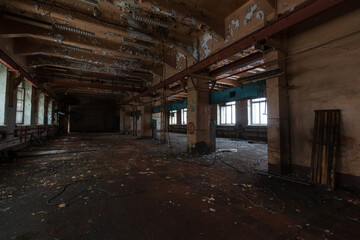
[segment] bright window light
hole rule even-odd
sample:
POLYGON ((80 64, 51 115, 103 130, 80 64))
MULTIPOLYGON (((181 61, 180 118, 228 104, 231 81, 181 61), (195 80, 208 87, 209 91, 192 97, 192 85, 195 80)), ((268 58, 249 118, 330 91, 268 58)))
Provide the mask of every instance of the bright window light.
POLYGON ((5 109, 6 95, 7 77, 7 67, 0 63, 0 125, 5 125, 5 109))
POLYGON ((186 125, 187 123, 187 109, 182 109, 181 112, 181 123, 182 125, 186 125))
POLYGON ((24 120, 23 124, 26 125, 31 125, 31 121, 32 105, 32 86, 29 82, 25 81, 23 83, 25 91, 25 97, 24 114, 24 120))
POLYGON ((44 114, 45 96, 42 92, 39 96, 38 101, 37 118, 37 124, 39 125, 43 125, 44 123, 44 114))
POLYGON ((257 98, 259 99, 254 99, 248 100, 248 125, 267 125, 267 99, 265 98, 257 98))
POLYGON ((233 102, 229 102, 224 105, 218 105, 218 115, 217 124, 220 125, 234 125, 236 122, 236 105, 235 107, 236 102, 235 101, 233 102))
POLYGON ((172 110, 174 111, 170 111, 169 122, 170 125, 176 125, 177 123, 177 110, 172 110))
POLYGON ((24 122, 24 117, 25 99, 25 90, 23 86, 23 82, 21 82, 17 88, 17 98, 16 115, 16 123, 19 124, 23 124, 24 122))
POLYGON ((53 112, 53 104, 51 100, 50 100, 48 104, 48 119, 47 117, 48 121, 48 125, 52 125, 52 120, 53 116, 52 118, 53 112))

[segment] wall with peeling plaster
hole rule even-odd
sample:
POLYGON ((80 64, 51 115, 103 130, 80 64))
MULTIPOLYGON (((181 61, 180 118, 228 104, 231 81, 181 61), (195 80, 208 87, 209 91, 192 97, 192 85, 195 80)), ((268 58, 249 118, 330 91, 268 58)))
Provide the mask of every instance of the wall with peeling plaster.
POLYGON ((242 7, 236 10, 229 16, 225 20, 225 24, 227 35, 226 39, 225 44, 229 44, 247 35, 257 29, 265 25, 265 19, 268 17, 264 15, 269 13, 264 12, 263 6, 259 3, 257 3, 254 0, 250 1, 242 7))
POLYGON ((352 10, 351 3, 344 5, 337 9, 337 14, 327 14, 322 21, 315 19, 289 33, 289 55, 295 54, 288 59, 288 75, 291 118, 290 124, 291 128, 291 138, 292 164, 305 167, 310 167, 311 160, 312 142, 314 123, 314 110, 331 109, 341 109, 341 146, 336 167, 337 172, 352 175, 360 176, 360 117, 359 113, 360 99, 360 71, 359 67, 360 59, 360 36, 359 32, 360 26, 359 17, 360 9, 352 10), (300 54, 295 53, 320 45, 322 46, 300 54))

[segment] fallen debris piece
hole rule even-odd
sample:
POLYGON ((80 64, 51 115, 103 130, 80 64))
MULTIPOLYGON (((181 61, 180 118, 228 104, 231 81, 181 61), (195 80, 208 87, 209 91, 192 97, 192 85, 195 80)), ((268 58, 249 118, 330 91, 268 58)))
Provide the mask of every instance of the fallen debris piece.
POLYGON ((237 149, 219 149, 215 152, 220 153, 228 152, 232 152, 236 153, 237 151, 237 149))
POLYGON ((46 151, 42 151, 26 152, 17 152, 17 157, 24 157, 37 156, 50 155, 54 155, 59 154, 66 153, 69 151, 67 150, 48 150, 46 151))
POLYGON ((66 206, 66 204, 62 203, 64 204, 59 204, 58 207, 61 208, 65 208, 66 206))

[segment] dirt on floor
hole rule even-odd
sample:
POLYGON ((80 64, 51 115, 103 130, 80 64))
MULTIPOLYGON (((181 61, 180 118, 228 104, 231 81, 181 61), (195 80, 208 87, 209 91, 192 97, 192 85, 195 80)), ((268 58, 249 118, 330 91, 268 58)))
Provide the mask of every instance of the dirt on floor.
POLYGON ((330 191, 314 186, 286 181, 258 173, 258 169, 267 171, 267 145, 263 143, 217 139, 218 152, 204 157, 191 157, 185 154, 186 148, 186 135, 170 134, 171 144, 160 144, 154 140, 142 140, 135 137, 115 134, 73 134, 47 141, 38 146, 31 146, 21 152, 24 156, 6 160, 0 164, 0 239, 360 239, 359 222, 359 192, 342 190, 330 191))

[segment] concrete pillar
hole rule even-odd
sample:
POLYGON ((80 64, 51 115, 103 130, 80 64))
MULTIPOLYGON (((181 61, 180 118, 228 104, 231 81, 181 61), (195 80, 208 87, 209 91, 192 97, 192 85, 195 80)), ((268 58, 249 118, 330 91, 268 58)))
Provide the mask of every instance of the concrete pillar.
POLYGON ((242 137, 244 128, 248 125, 248 114, 247 101, 246 99, 244 100, 240 100, 236 102, 236 125, 237 137, 242 137))
POLYGON ((209 150, 212 148, 211 143, 211 137, 210 124, 212 109, 211 105, 209 103, 209 89, 208 78, 196 75, 189 77, 187 87, 188 85, 188 91, 187 116, 187 148, 189 152, 203 152, 205 146, 209 150))
POLYGON ((182 124, 181 121, 181 110, 177 110, 177 125, 181 125, 182 124))
POLYGON ((286 66, 285 53, 279 50, 270 50, 265 55, 266 62, 276 62, 270 65, 270 69, 281 68, 284 73, 284 75, 266 80, 266 92, 268 104, 268 168, 270 172, 277 174, 286 174, 290 172, 290 146, 289 113, 289 105, 286 74, 286 66))
POLYGON ((152 138, 152 107, 151 103, 149 104, 145 104, 142 106, 141 107, 141 138, 152 138))
POLYGON ((168 141, 168 135, 169 119, 168 104, 165 98, 163 97, 161 101, 161 111, 162 109, 161 116, 161 120, 160 137, 160 142, 163 143, 167 143, 168 141))
POLYGON ((123 134, 127 133, 128 135, 131 131, 131 112, 127 111, 124 109, 120 109, 120 132, 123 134))

